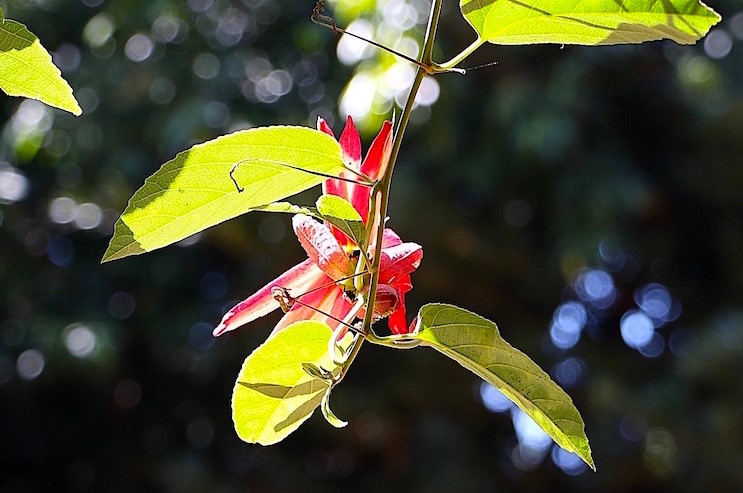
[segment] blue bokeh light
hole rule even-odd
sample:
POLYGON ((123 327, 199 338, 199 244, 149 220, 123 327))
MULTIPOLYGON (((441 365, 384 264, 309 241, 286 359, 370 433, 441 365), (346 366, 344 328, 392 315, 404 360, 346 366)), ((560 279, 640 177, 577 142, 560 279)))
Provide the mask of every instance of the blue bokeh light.
POLYGON ((193 325, 190 329, 188 335, 188 339, 191 346, 196 349, 202 351, 206 351, 214 345, 215 341, 215 337, 212 336, 212 325, 204 322, 200 322, 193 325))
POLYGON ((654 325, 651 319, 641 311, 637 310, 633 310, 625 313, 622 317, 620 323, 620 330, 622 338, 627 345, 632 348, 638 349, 650 343, 654 333, 654 325))
POLYGON ((579 456, 572 452, 567 451, 556 445, 552 448, 551 457, 554 463, 564 472, 569 475, 575 476, 584 472, 588 469, 586 465, 579 456))
POLYGON ((598 269, 586 269, 578 274, 573 284, 574 289, 581 300, 598 309, 605 309, 611 306, 614 302, 616 298, 616 290, 612 276, 604 270, 598 269))
POLYGON ((634 294, 634 299, 639 308, 650 318, 652 319, 656 328, 660 327, 666 323, 677 319, 681 311, 680 303, 673 299, 668 289, 663 285, 656 283, 650 283, 636 290, 634 294))
POLYGON ((511 401, 496 388, 492 385, 483 381, 480 385, 479 392, 484 405, 490 412, 501 413, 509 411, 514 405, 511 401))
POLYGON ((570 301, 562 304, 555 310, 550 329, 550 336, 552 341, 555 346, 561 349, 568 349, 574 346, 579 341, 581 332, 585 326, 587 319, 587 313, 584 307, 580 302, 570 301))
POLYGON ((583 375, 585 364, 581 359, 573 357, 569 357, 554 366, 552 373, 554 377, 560 385, 566 388, 574 386, 583 375))
POLYGON ((646 344, 638 348, 639 352, 644 356, 649 358, 653 358, 657 357, 661 355, 665 349, 665 341, 662 335, 656 332, 653 332, 650 341, 646 344))

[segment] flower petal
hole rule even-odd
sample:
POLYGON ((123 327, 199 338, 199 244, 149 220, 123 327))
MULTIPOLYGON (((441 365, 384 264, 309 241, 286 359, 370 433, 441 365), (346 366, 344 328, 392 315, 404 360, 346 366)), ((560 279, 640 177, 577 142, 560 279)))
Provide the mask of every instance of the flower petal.
MULTIPOLYGON (((347 193, 345 189, 345 183, 340 180, 334 179, 329 179, 324 182, 322 186, 324 194, 330 194, 340 196, 345 198, 347 193)), ((332 128, 327 123, 322 117, 318 116, 317 123, 317 129, 335 138, 332 128)))
POLYGON ((401 239, 392 229, 386 228, 383 232, 382 247, 386 248, 398 245, 402 243, 401 239))
MULTIPOLYGON (((381 130, 374 140, 361 166, 360 171, 375 181, 382 176, 389 160, 389 156, 392 148, 392 125, 390 121, 385 121, 381 130)), ((349 195, 349 201, 359 213, 364 221, 367 222, 369 211, 369 206, 371 189, 369 186, 352 184, 348 187, 349 195)))
POLYGON ((389 121, 385 121, 380 131, 373 141, 361 166, 360 171, 375 180, 378 179, 383 175, 387 165, 392 148, 392 123, 389 121))
POLYGON ((334 280, 345 278, 353 274, 354 268, 348 255, 326 225, 318 222, 305 215, 297 214, 292 221, 294 230, 302 246, 311 260, 328 276, 334 280))
POLYGON ((273 298, 272 287, 282 287, 298 293, 304 292, 319 279, 327 279, 326 275, 309 259, 303 262, 293 267, 280 276, 269 283, 252 295, 232 308, 225 314, 220 323, 213 331, 213 335, 217 336, 237 328, 269 313, 280 307, 279 303, 273 298))
POLYGON ((423 256, 423 251, 420 245, 413 243, 404 243, 393 246, 383 249, 380 261, 380 268, 379 283, 392 284, 398 281, 418 268, 423 256))
POLYGON ((315 320, 323 322, 334 328, 338 326, 339 322, 328 316, 327 314, 333 315, 334 317, 342 320, 350 310, 352 305, 343 295, 343 290, 335 284, 326 284, 333 281, 325 276, 324 281, 327 281, 324 288, 322 282, 317 286, 319 289, 310 292, 306 295, 299 298, 300 303, 296 302, 290 311, 285 314, 273 330, 272 335, 294 322, 308 320, 315 320))
POLYGON ((318 116, 317 123, 317 129, 335 138, 334 134, 332 130, 332 129, 322 117, 318 116))
POLYGON ((361 142, 359 133, 354 124, 352 117, 349 115, 347 118, 346 124, 339 139, 340 145, 343 151, 344 157, 348 162, 346 163, 359 170, 361 159, 361 142))
POLYGON ((404 297, 403 293, 399 293, 399 301, 397 309, 389 316, 388 323, 390 330, 393 334, 405 334, 409 332, 409 329, 406 323, 406 310, 404 297))

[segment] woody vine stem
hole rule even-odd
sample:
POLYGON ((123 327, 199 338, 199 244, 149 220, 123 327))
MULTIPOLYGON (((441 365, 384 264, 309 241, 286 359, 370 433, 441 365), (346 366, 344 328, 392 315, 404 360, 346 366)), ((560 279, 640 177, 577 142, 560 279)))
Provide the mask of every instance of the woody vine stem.
POLYGON ((431 8, 424 38, 424 43, 416 73, 399 122, 395 131, 388 165, 380 181, 373 187, 370 211, 371 219, 377 219, 375 248, 371 270, 371 279, 365 316, 363 321, 362 330, 363 337, 359 337, 355 339, 348 358, 343 366, 339 380, 344 376, 354 359, 365 339, 384 345, 393 345, 399 348, 405 344, 391 343, 376 336, 371 327, 375 298, 378 285, 384 225, 388 207, 392 176, 402 143, 405 131, 409 122, 417 93, 424 78, 428 75, 434 73, 432 57, 437 26, 439 21, 442 4, 442 0, 432 0, 431 8))

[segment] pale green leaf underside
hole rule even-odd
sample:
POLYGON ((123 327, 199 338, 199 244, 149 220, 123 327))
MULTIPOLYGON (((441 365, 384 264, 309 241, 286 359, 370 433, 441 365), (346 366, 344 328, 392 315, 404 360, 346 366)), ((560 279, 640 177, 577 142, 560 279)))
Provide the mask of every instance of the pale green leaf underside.
POLYGON ((495 323, 470 312, 454 306, 442 304, 430 304, 422 307, 419 313, 418 328, 412 337, 448 356, 496 387, 537 423, 559 446, 580 456, 591 468, 595 468, 582 419, 569 396, 542 370, 527 356, 507 343, 500 335, 495 323))
POLYGON ((307 420, 321 403, 329 387, 329 382, 306 371, 305 367, 315 367, 337 373, 338 368, 332 361, 328 353, 328 342, 331 336, 331 329, 326 324, 316 321, 302 321, 293 324, 273 335, 253 352, 245 361, 238 376, 232 398, 232 414, 236 432, 241 439, 247 442, 268 445, 281 441, 307 420))
POLYGON ((217 224, 252 210, 269 209, 267 205, 310 188, 322 182, 328 176, 338 177, 344 170, 341 148, 335 139, 320 131, 304 127, 276 126, 240 131, 194 146, 166 163, 135 193, 115 227, 114 235, 102 260, 107 261, 146 252, 169 245, 217 224))
POLYGON ((496 44, 513 45, 548 43, 588 45, 604 45, 638 43, 655 40, 670 39, 681 44, 692 44, 704 36, 712 26, 719 22, 720 16, 698 0, 554 0, 550 1, 530 0, 460 0, 460 7, 464 16, 477 32, 481 40, 496 44))
POLYGON ((58 68, 53 64, 51 56, 41 44, 38 38, 22 24, 15 21, 4 19, 4 14, 0 8, 0 87, 7 95, 25 97, 38 100, 46 104, 69 112, 75 115, 80 115, 82 111, 72 92, 71 88, 62 77, 58 68))
POLYGON ((366 240, 367 234, 365 225, 360 215, 350 202, 341 197, 333 195, 322 195, 317 201, 316 205, 319 213, 329 222, 349 236, 362 250, 366 249, 366 240))

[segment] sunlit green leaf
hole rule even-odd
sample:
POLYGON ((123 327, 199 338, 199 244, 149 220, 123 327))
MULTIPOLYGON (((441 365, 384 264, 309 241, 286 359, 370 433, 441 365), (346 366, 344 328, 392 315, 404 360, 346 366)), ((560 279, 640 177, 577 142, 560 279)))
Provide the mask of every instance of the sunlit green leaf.
POLYGON ((232 400, 232 412, 235 428, 239 437, 247 442, 268 445, 279 442, 299 427, 320 406, 330 387, 330 381, 313 375, 313 371, 321 373, 323 369, 330 373, 339 370, 327 352, 331 329, 325 323, 314 321, 302 321, 293 324, 273 335, 245 360, 234 388, 232 400))
POLYGON ((303 214, 313 216, 315 216, 319 213, 313 208, 309 208, 292 204, 288 202, 275 202, 273 203, 256 207, 252 209, 253 211, 282 213, 293 214, 303 214))
POLYGON ((361 217, 352 204, 343 198, 335 195, 321 195, 316 204, 318 212, 329 222, 349 236, 363 250, 365 250, 367 233, 365 225, 361 217))
POLYGON ((719 15, 698 0, 558 0, 546 2, 535 0, 460 0, 461 11, 483 41, 499 44, 512 45, 547 43, 588 45, 603 45, 635 43, 664 39, 670 39, 681 44, 692 44, 704 36, 720 19, 719 15))
POLYGON ((0 8, 0 89, 10 96, 18 96, 36 99, 46 104, 69 112, 75 115, 80 115, 82 111, 72 92, 71 88, 62 77, 58 68, 53 64, 51 56, 41 44, 38 38, 22 24, 12 20, 4 19, 4 13, 0 8))
POLYGON ((500 335, 495 323, 455 306, 440 304, 429 304, 420 309, 416 331, 411 338, 431 347, 448 356, 496 387, 537 423, 561 447, 578 455, 593 469, 594 466, 582 419, 569 396, 542 370, 527 356, 507 343, 500 335))
POLYGON ((114 235, 102 261, 107 261, 151 251, 173 243, 241 214, 263 207, 321 183, 328 176, 339 176, 344 169, 340 146, 333 138, 322 132, 304 127, 275 126, 239 131, 193 147, 180 153, 147 179, 144 185, 135 193, 115 227, 114 235))

